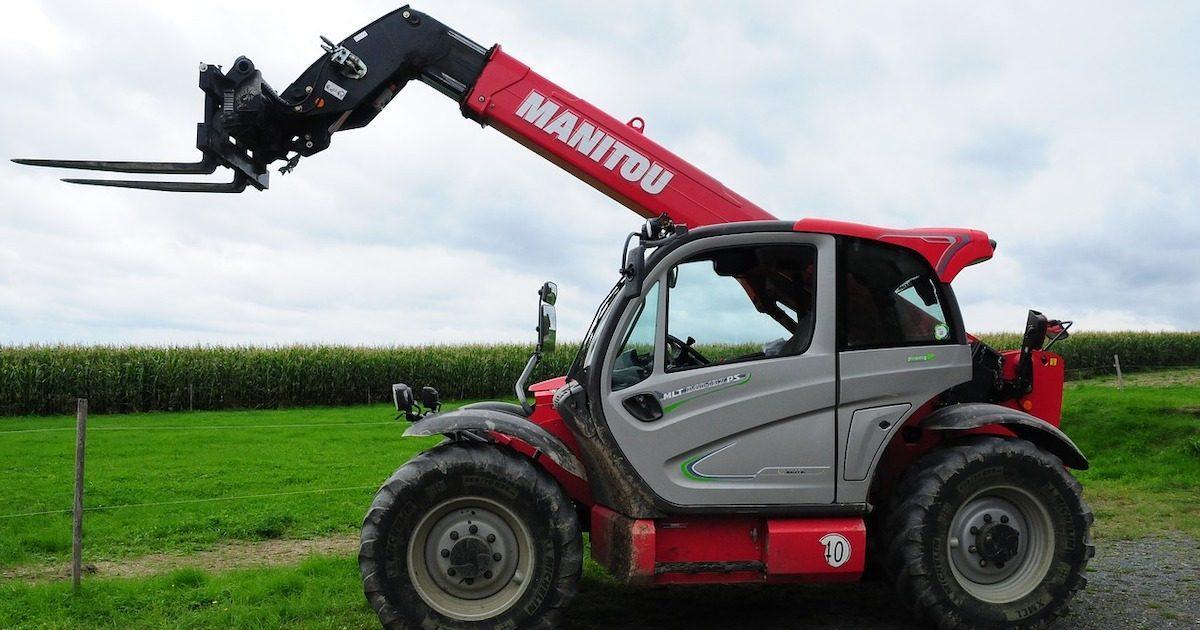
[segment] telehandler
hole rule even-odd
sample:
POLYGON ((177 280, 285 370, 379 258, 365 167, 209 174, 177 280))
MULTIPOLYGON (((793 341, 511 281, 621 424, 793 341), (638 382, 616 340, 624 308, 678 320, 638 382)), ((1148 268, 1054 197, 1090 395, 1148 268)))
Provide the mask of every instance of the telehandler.
POLYGON ((288 88, 273 91, 251 60, 241 56, 227 69, 203 63, 199 83, 207 98, 195 163, 17 160, 32 165, 132 173, 209 174, 224 166, 234 171, 231 182, 68 179, 75 183, 180 192, 237 192, 268 187, 268 165, 281 160, 290 171, 300 159, 328 148, 333 133, 368 125, 409 81, 420 80, 453 100, 468 119, 495 128, 648 219, 626 242, 616 283, 599 307, 567 375, 529 385, 536 362, 555 345, 555 284, 540 289, 536 348, 514 389, 519 403, 485 402, 441 414, 436 389, 393 386, 397 407, 412 423, 405 436, 445 436, 444 442, 403 465, 382 485, 363 522, 359 559, 366 598, 390 628, 550 628, 557 624, 581 577, 584 532, 590 532, 591 556, 617 578, 639 584, 846 582, 860 580, 869 565, 880 567, 919 622, 942 628, 1042 627, 1056 620, 1085 583, 1093 516, 1068 468, 1086 469, 1089 462, 1059 427, 1065 363, 1049 349, 1071 326, 1030 311, 1021 349, 1000 353, 967 333, 950 283, 965 267, 990 259, 996 246, 982 231, 965 229, 890 229, 819 219, 781 221, 646 137, 641 118, 621 122, 531 70, 497 46, 486 48, 406 5, 335 43, 288 88))

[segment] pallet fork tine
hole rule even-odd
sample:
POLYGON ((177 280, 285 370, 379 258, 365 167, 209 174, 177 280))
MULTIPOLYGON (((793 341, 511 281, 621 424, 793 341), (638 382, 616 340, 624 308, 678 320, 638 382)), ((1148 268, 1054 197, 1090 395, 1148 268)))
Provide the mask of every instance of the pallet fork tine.
POLYGON ((236 174, 232 182, 191 182, 169 181, 125 180, 90 179, 76 178, 65 178, 60 181, 72 184, 173 192, 210 193, 239 193, 245 190, 248 180, 240 174, 236 174))
POLYGON ((18 158, 11 160, 15 163, 30 166, 140 174, 213 174, 219 165, 219 161, 206 155, 203 159, 197 162, 155 162, 72 160, 38 159, 18 158))

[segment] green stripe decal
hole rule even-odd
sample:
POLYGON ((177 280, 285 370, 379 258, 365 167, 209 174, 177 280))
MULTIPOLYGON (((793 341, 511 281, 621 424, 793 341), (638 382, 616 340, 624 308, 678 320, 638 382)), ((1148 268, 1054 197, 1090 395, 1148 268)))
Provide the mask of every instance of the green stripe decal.
POLYGON ((692 397, 669 404, 664 406, 664 413, 669 413, 681 406, 713 393, 723 391, 746 384, 751 381, 752 375, 748 373, 745 378, 731 383, 706 390, 692 397))
POLYGON ((695 463, 707 455, 708 454, 701 454, 703 455, 696 456, 684 462, 681 466, 681 473, 687 478, 694 481, 708 481, 710 480, 693 472, 692 467, 695 463))
POLYGON ((706 475, 695 470, 695 466, 702 461, 736 445, 736 443, 729 443, 710 452, 693 457, 684 462, 681 466, 681 472, 687 478, 694 481, 708 482, 722 480, 732 480, 753 479, 755 475, 722 474, 720 475, 706 475))

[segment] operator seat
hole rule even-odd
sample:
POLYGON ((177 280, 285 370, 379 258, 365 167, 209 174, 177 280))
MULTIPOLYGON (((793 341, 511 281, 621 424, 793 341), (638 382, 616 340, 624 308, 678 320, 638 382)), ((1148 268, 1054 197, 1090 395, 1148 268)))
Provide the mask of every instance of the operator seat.
POLYGON ((815 287, 815 267, 812 255, 808 249, 800 249, 777 247, 767 247, 759 249, 757 254, 764 272, 765 298, 789 307, 796 313, 797 319, 794 332, 771 356, 789 356, 799 354, 806 350, 810 344, 814 333, 814 308, 813 291, 815 287))

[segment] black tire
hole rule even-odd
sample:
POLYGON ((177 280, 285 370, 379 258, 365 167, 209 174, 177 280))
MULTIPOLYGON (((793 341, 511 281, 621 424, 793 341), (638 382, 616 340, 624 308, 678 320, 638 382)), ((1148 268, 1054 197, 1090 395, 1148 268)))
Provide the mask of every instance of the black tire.
POLYGON ((1065 469, 1060 459, 1023 440, 992 437, 975 437, 924 456, 911 468, 894 492, 884 533, 887 545, 885 568, 898 596, 924 625, 948 630, 962 628, 1043 628, 1063 614, 1073 596, 1087 584, 1083 572, 1094 551, 1089 530, 1094 516, 1082 497, 1082 486, 1065 469), (992 517, 1005 513, 1003 525, 992 517), (1015 508, 1014 516, 1007 516, 1008 508, 1015 508))
POLYGON ((548 474, 520 456, 491 445, 448 443, 421 454, 397 470, 380 488, 363 522, 359 560, 365 595, 386 629, 431 629, 554 628, 562 610, 576 592, 582 568, 582 542, 576 509, 560 487, 548 474), (483 598, 461 591, 474 586, 476 577, 480 582, 503 582, 499 592, 483 598), (441 567, 439 557, 453 563, 476 557, 478 563, 458 564, 459 574, 441 567), (492 550, 503 551, 508 565, 486 565, 492 550), (428 556, 452 535, 454 553, 447 557, 447 549, 428 556), (484 531, 501 532, 508 525, 509 533, 483 540, 484 531), (461 530, 469 518, 477 519, 469 534, 461 530), (488 572, 484 581, 483 568, 496 569, 497 575, 488 572), (467 581, 462 566, 475 577, 467 581), (427 542, 418 548, 413 536, 427 542), (501 550, 510 533, 512 544, 501 550), (501 524, 489 531, 487 522, 501 524), (486 609, 498 599, 495 610, 486 609))

